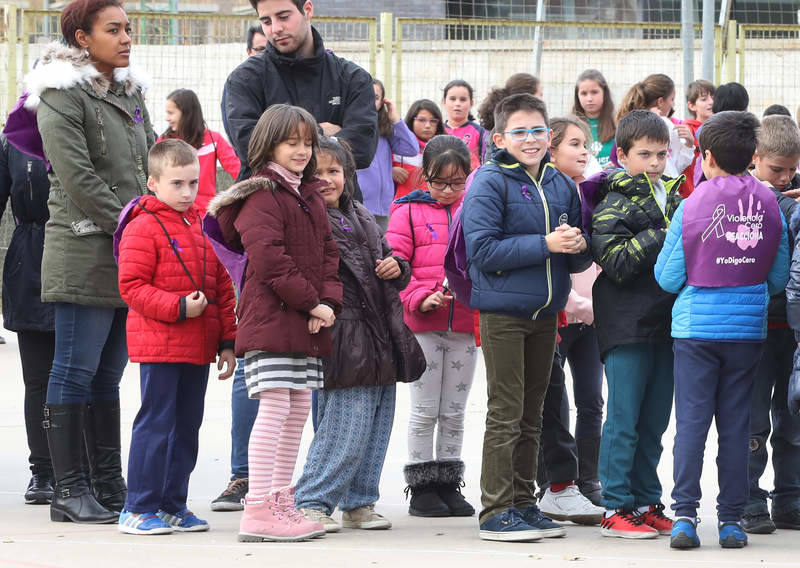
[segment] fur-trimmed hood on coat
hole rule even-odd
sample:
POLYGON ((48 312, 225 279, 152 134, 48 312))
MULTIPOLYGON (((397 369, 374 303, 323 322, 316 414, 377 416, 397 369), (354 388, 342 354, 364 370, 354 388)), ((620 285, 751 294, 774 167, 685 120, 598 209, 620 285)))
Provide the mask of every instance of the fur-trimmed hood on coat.
POLYGON ((216 195, 207 206, 207 214, 213 217, 217 217, 222 208, 229 206, 237 202, 246 200, 247 197, 260 190, 270 190, 274 188, 274 183, 271 179, 264 177, 251 177, 249 179, 236 183, 226 190, 216 195))
MULTIPOLYGON (((28 97, 24 107, 34 110, 38 107, 41 94, 46 90, 52 88, 61 90, 84 84, 90 88, 100 97, 105 97, 112 85, 108 78, 97 70, 86 51, 57 42, 52 42, 45 47, 34 68, 24 79, 25 87, 28 97)), ((145 92, 150 85, 150 80, 141 71, 130 66, 117 68, 113 72, 115 82, 123 86, 126 95, 130 96, 139 91, 145 92)))

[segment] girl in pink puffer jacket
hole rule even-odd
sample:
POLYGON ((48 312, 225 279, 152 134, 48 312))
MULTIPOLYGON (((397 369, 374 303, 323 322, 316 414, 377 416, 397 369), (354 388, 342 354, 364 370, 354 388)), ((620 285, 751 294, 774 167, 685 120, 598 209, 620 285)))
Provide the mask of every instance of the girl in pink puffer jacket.
POLYGON ((394 202, 386 236, 396 255, 407 259, 411 266, 411 281, 400 294, 404 309, 405 322, 414 333, 426 356, 427 369, 421 379, 410 385, 411 409, 408 434, 409 461, 403 470, 412 495, 409 510, 410 515, 434 517, 473 515, 475 511, 459 492, 465 468, 460 454, 463 441, 465 410, 477 360, 472 311, 452 297, 446 286, 444 264, 449 225, 462 200, 470 167, 470 154, 466 144, 452 135, 439 135, 429 141, 423 153, 422 173, 430 191, 416 190, 394 202), (438 423, 436 453, 434 457, 434 432, 438 423))

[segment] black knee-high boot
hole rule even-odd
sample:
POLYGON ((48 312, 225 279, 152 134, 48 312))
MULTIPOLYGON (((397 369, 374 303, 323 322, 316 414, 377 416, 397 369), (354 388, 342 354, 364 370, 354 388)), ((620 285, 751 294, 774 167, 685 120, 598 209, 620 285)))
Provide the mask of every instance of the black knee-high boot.
POLYGON ((90 466, 92 490, 98 502, 106 508, 112 511, 119 512, 123 510, 127 494, 127 487, 121 471, 120 409, 119 400, 114 401, 103 401, 90 404, 88 408, 85 432, 86 445, 90 466))
POLYGON ((48 405, 44 409, 45 417, 43 426, 46 430, 55 480, 55 489, 50 511, 52 521, 70 521, 80 523, 111 523, 117 521, 118 514, 108 510, 98 503, 88 485, 82 463, 82 456, 85 452, 83 435, 86 405, 80 404, 48 405))

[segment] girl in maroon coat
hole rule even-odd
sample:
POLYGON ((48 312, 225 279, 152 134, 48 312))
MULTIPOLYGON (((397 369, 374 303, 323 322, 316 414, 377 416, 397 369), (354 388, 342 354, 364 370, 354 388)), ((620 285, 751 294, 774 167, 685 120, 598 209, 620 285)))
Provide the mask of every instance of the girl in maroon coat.
POLYGON ((262 115, 253 132, 248 148, 249 164, 255 176, 230 188, 211 202, 207 214, 217 218, 225 246, 248 257, 237 313, 239 321, 235 352, 244 359, 245 377, 250 397, 259 399, 259 411, 249 439, 249 488, 239 532, 239 541, 302 540, 325 534, 321 524, 307 520, 294 508, 293 489, 290 485, 303 428, 310 409, 311 389, 323 387, 322 357, 331 353, 330 329, 342 303, 342 288, 338 275, 339 256, 319 189, 324 183, 314 177, 318 145, 317 124, 308 111, 287 105, 273 105, 262 115))

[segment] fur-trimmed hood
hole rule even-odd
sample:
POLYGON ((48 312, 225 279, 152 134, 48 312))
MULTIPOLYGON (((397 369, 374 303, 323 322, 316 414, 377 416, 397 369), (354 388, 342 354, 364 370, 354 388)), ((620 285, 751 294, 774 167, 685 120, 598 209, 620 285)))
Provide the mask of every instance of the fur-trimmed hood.
POLYGON ((264 177, 253 177, 237 183, 213 198, 207 207, 207 214, 213 217, 217 217, 221 209, 237 202, 246 200, 252 194, 260 190, 264 190, 273 189, 274 183, 271 179, 264 177))
MULTIPOLYGON (((25 91, 29 94, 24 107, 34 110, 38 107, 40 96, 45 90, 52 88, 61 90, 71 88, 82 84, 86 85, 100 97, 104 97, 112 86, 110 81, 96 69, 85 51, 54 41, 46 46, 35 67, 24 79, 25 91)), ((114 69, 114 81, 122 85, 126 95, 130 96, 139 91, 146 91, 151 82, 141 71, 130 66, 114 69)))

